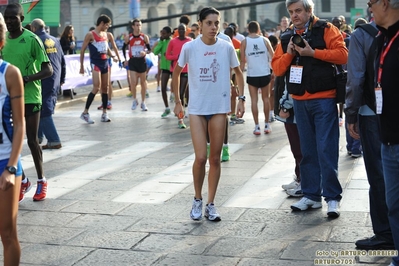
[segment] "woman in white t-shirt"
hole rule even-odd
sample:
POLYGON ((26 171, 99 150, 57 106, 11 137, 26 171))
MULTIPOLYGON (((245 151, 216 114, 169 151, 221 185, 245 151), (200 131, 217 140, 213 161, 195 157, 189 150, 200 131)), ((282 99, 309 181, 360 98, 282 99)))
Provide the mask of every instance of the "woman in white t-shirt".
MULTIPOLYGON (((208 185, 208 199, 205 210, 205 217, 212 222, 222 220, 214 205, 214 200, 220 176, 221 168, 220 156, 222 148, 226 123, 226 117, 230 110, 230 68, 235 71, 239 89, 240 100, 237 109, 237 116, 242 117, 245 110, 244 86, 243 75, 239 67, 239 62, 233 46, 227 42, 217 37, 220 25, 220 12, 212 7, 207 7, 200 10, 198 23, 203 35, 184 45, 172 76, 172 83, 175 90, 176 99, 180 99, 178 90, 180 74, 184 66, 188 63, 188 74, 190 90, 190 96, 188 105, 190 110, 190 130, 195 153, 195 160, 193 166, 193 174, 195 195, 190 215, 193 220, 200 220, 202 216, 202 188, 206 171, 205 167, 207 160, 207 144, 206 135, 209 130, 210 143, 208 185)), ((183 116, 183 107, 180 100, 177 100, 174 111, 177 116, 183 116)))

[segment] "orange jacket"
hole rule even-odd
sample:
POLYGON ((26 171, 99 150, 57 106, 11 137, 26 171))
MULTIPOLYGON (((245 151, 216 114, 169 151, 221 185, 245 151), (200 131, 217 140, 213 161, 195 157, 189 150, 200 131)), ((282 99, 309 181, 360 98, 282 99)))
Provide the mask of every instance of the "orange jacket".
MULTIPOLYGON (((179 33, 177 29, 173 32, 173 38, 175 38, 179 36, 179 33)), ((185 36, 189 36, 187 35, 191 32, 191 28, 190 27, 186 27, 186 29, 185 36)))
MULTIPOLYGON (((348 52, 345 43, 340 30, 328 22, 328 27, 325 28, 324 33, 324 38, 326 45, 327 49, 323 50, 315 49, 314 58, 325 61, 335 64, 347 64, 348 52)), ((289 70, 291 63, 295 56, 287 53, 284 53, 282 49, 281 43, 279 43, 275 51, 274 55, 272 59, 272 65, 273 73, 277 76, 284 76, 287 70, 289 70)), ((336 90, 335 89, 314 93, 312 94, 306 91, 304 95, 300 96, 296 95, 292 95, 292 98, 299 100, 304 100, 326 98, 335 98, 336 94, 336 90)), ((314 16, 313 24, 319 19, 314 16)), ((301 34, 304 30, 300 31, 295 32, 301 34)))

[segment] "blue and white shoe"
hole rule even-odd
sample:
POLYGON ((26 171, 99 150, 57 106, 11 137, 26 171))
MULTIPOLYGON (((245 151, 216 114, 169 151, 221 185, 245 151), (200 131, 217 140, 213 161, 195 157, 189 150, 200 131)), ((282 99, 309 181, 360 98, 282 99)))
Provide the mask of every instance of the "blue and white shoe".
POLYGON ((214 221, 216 222, 221 221, 221 217, 217 212, 216 208, 213 203, 209 203, 211 204, 207 204, 205 210, 205 214, 204 216, 210 221, 214 221))
POLYGON ((190 214, 191 219, 196 221, 201 220, 202 216, 202 199, 196 199, 194 198, 191 211, 190 214))

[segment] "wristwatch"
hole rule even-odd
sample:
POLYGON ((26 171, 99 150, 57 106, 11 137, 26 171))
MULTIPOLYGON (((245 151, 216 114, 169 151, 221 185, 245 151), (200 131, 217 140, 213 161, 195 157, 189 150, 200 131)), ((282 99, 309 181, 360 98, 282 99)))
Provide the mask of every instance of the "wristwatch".
POLYGON ((281 110, 285 113, 289 112, 288 109, 282 106, 281 105, 281 110))
POLYGON ((238 99, 244 101, 245 103, 246 99, 246 98, 243 94, 242 96, 238 96, 238 99))
POLYGON ((17 170, 17 168, 13 166, 6 166, 6 168, 5 169, 10 173, 15 175, 17 170))

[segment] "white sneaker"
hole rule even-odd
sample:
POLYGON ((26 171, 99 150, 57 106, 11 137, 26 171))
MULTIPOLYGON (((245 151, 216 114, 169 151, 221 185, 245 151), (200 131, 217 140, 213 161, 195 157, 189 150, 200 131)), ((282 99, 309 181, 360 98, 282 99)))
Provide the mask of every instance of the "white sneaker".
POLYGON ((101 117, 101 122, 111 122, 111 120, 108 116, 107 113, 103 113, 101 117))
POLYGON ((138 103, 137 99, 134 99, 132 105, 131 109, 134 110, 137 108, 138 104, 138 103))
POLYGON ((94 124, 94 120, 91 119, 89 113, 82 113, 80 117, 80 118, 89 124, 94 124))
POLYGON ((170 100, 169 98, 170 102, 174 102, 175 100, 175 96, 173 92, 170 94, 170 100))
POLYGON ((293 197, 302 197, 303 195, 303 191, 302 191, 300 183, 299 183, 297 187, 295 188, 286 190, 286 194, 293 197))
POLYGON ((218 222, 216 221, 221 221, 221 218, 219 214, 218 214, 216 209, 213 203, 209 203, 211 204, 207 204, 205 210, 205 215, 204 215, 209 221, 213 221, 218 222))
POLYGON ((171 91, 171 88, 169 87, 167 87, 167 91, 171 91))
POLYGON ((157 92, 160 92, 161 90, 160 86, 157 86, 157 92))
POLYGON ((321 208, 322 207, 322 203, 320 202, 314 201, 305 197, 304 197, 296 203, 291 205, 291 209, 295 211, 303 211, 308 209, 309 207, 313 209, 321 208))
POLYGON ((143 102, 142 101, 141 106, 142 111, 148 111, 146 104, 143 102))
POLYGON ((291 183, 282 185, 282 188, 285 190, 291 189, 295 189, 300 184, 297 180, 295 176, 294 182, 293 180, 291 183))
POLYGON ((339 209, 339 202, 335 200, 330 200, 327 204, 328 206, 327 215, 332 218, 336 218, 339 217, 340 214, 339 209))
POLYGON ((271 133, 272 131, 271 127, 269 123, 265 123, 265 126, 264 133, 267 134, 271 133))
POLYGON ((191 219, 196 220, 200 220, 202 217, 202 199, 196 199, 194 198, 191 211, 190 214, 191 219))
POLYGON ((257 124, 257 126, 255 126, 255 128, 253 132, 254 135, 260 135, 261 133, 260 132, 260 128, 257 124))

